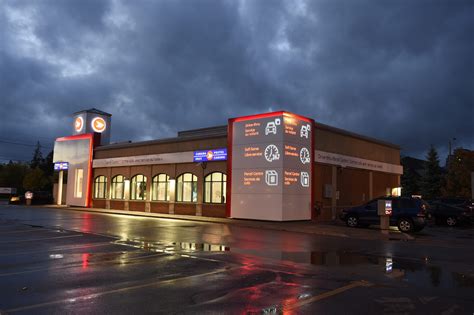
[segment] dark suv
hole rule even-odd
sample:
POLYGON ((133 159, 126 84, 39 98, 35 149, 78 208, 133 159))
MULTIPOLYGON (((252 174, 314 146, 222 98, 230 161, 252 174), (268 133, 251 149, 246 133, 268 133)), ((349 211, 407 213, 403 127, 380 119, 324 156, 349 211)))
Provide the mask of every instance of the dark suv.
POLYGON ((446 224, 449 226, 455 226, 462 223, 474 223, 474 201, 469 199, 457 198, 442 198, 430 201, 429 200, 430 208, 430 214, 435 220, 436 224, 446 224))
POLYGON ((392 214, 390 217, 390 225, 395 226, 402 232, 409 232, 422 230, 426 224, 426 217, 428 205, 424 200, 417 198, 395 197, 380 197, 375 199, 374 199, 365 204, 348 209, 342 211, 340 217, 349 227, 366 226, 380 224, 380 218, 377 211, 377 201, 381 199, 386 200, 392 200, 392 214))

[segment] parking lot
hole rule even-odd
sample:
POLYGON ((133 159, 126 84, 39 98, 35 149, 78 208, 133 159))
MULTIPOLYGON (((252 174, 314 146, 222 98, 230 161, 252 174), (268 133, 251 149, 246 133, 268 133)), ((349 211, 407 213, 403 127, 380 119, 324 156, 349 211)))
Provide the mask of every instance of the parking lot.
POLYGON ((105 313, 137 313, 190 314, 211 312, 237 314, 286 313, 290 314, 343 313, 350 309, 351 313, 370 314, 473 314, 474 279, 472 242, 473 228, 428 227, 411 239, 379 240, 365 236, 380 232, 373 229, 352 229, 342 226, 334 226, 334 235, 279 230, 277 225, 272 229, 269 225, 257 228, 241 225, 127 216, 60 209, 13 206, 1 206, 0 211, 0 309, 2 313, 39 314, 64 313, 92 314, 105 313))

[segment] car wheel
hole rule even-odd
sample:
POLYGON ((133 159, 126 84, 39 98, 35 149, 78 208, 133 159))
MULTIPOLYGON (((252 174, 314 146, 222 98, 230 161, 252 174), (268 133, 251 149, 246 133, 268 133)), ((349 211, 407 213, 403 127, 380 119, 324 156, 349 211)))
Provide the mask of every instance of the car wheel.
POLYGON ((411 232, 415 229, 414 228, 412 221, 409 219, 403 218, 398 221, 398 228, 401 232, 408 233, 406 232, 411 232))
POLYGON ((358 222, 358 218, 355 216, 349 216, 347 219, 346 224, 350 227, 357 227, 359 223, 358 222))
POLYGON ((446 220, 446 224, 449 226, 455 226, 457 223, 457 219, 454 217, 448 217, 446 220))

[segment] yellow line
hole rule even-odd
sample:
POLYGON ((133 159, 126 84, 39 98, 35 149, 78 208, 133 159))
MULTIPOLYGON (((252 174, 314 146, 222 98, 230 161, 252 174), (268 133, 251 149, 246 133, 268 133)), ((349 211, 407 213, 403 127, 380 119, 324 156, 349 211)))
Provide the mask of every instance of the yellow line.
POLYGON ((365 281, 361 280, 363 281, 356 281, 349 284, 345 286, 335 289, 307 299, 301 300, 297 302, 287 305, 283 305, 283 311, 287 311, 292 310, 311 303, 325 299, 341 293, 354 288, 359 287, 368 287, 373 285, 369 282, 365 281))

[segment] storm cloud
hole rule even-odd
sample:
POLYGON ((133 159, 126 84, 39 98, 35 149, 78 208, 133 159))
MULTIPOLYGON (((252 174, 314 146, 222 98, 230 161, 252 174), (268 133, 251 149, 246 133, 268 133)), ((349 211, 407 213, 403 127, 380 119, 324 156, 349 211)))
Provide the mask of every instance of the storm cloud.
POLYGON ((0 159, 30 159, 33 148, 27 145, 40 141, 48 152, 56 137, 71 134, 72 112, 94 107, 113 114, 112 141, 152 139, 173 136, 176 131, 225 124, 229 117, 282 109, 309 116, 319 122, 385 140, 403 146, 402 154, 422 157, 432 143, 442 154, 446 153, 449 139, 456 137, 455 145, 474 149, 474 133, 474 3, 470 1, 374 1, 216 1, 164 1, 61 1, 21 1, 0 1, 0 159))

